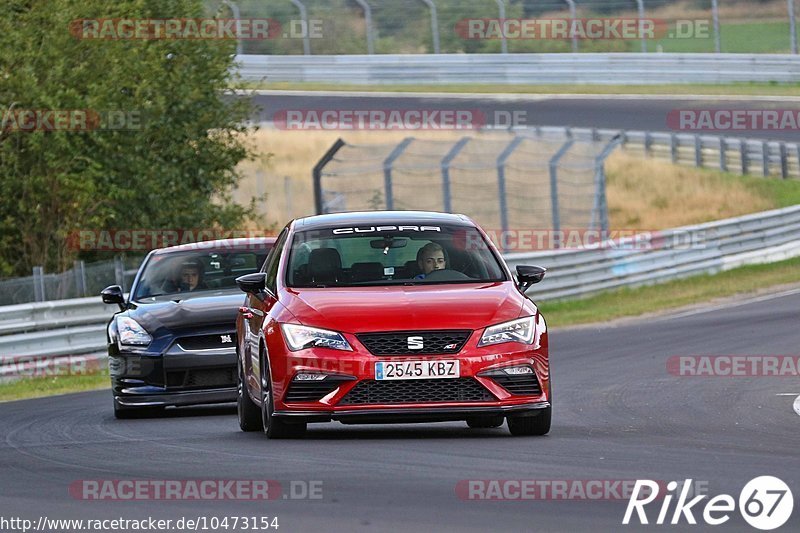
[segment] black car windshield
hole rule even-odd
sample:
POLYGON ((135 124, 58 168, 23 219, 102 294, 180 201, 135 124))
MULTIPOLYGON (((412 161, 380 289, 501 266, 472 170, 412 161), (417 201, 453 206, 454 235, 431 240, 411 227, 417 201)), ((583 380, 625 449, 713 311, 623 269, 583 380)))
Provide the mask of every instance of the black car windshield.
POLYGON ((152 256, 146 264, 136 287, 133 299, 138 300, 198 292, 201 291, 238 290, 235 279, 240 276, 258 271, 266 257, 268 250, 262 251, 223 251, 197 250, 185 252, 176 252, 152 256))
POLYGON ((411 284, 496 282, 506 280, 505 271, 479 231, 471 226, 429 225, 406 224, 322 229, 297 232, 293 239, 286 278, 288 287, 375 286, 411 284))

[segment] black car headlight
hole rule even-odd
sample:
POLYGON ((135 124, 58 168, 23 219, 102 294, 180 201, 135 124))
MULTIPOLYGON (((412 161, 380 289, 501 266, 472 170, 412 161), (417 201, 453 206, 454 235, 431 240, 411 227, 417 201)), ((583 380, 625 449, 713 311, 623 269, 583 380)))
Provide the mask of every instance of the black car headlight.
POLYGON ((487 327, 484 332, 478 344, 478 347, 493 345, 508 342, 516 342, 524 344, 532 344, 534 339, 535 327, 535 316, 531 316, 518 319, 487 327))

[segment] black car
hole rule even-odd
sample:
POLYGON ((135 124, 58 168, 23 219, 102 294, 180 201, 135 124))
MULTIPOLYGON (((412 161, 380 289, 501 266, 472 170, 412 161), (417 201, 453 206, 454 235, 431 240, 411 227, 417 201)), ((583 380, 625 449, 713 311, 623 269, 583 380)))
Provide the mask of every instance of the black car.
POLYGON ((111 286, 102 291, 103 303, 118 304, 120 309, 109 322, 107 332, 109 363, 115 417, 120 418, 154 414, 166 407, 231 402, 237 400, 236 345, 235 320, 243 298, 235 282, 236 277, 259 271, 274 243, 274 238, 249 238, 202 242, 154 250, 144 260, 136 276, 127 301, 120 286, 111 286))

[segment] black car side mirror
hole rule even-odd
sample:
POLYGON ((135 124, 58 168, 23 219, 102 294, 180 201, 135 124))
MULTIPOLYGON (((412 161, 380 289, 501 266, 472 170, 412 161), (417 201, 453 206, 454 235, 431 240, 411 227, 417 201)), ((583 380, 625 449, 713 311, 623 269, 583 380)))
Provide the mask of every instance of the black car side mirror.
POLYGON ((524 293, 532 285, 541 282, 545 275, 546 269, 539 266, 518 265, 516 268, 519 290, 524 293))
POLYGON ((266 290, 266 273, 258 272, 241 276, 235 280, 239 288, 244 292, 256 295, 263 294, 266 290))
POLYGON ((101 295, 103 303, 108 304, 115 304, 119 306, 120 310, 125 310, 125 305, 124 296, 122 288, 118 285, 113 285, 106 288, 101 291, 101 295))

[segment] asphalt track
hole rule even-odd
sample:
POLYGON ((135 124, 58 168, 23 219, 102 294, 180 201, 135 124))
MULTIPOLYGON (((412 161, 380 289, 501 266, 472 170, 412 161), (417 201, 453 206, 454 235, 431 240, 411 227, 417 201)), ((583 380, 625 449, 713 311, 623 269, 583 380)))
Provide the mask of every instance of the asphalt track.
MULTIPOLYGON (((162 418, 118 421, 112 417, 110 393, 101 391, 0 404, 0 511, 3 517, 99 518, 279 516, 280 531, 568 531, 707 530, 708 526, 621 526, 625 503, 617 501, 477 501, 458 498, 455 488, 460 479, 611 480, 645 478, 667 481, 689 478, 707 483, 709 494, 731 493, 736 499, 747 480, 763 475, 777 475, 790 485, 796 501, 800 495, 800 419, 791 406, 800 390, 796 377, 736 378, 678 377, 666 372, 668 356, 697 354, 797 354, 800 343, 800 291, 741 304, 607 326, 551 331, 551 357, 555 383, 554 427, 548 437, 514 438, 505 429, 471 430, 461 423, 379 426, 312 425, 304 441, 270 441, 259 433, 240 433, 232 407, 190 408, 170 412, 162 418), (318 500, 230 501, 83 501, 68 494, 70 484, 81 479, 270 479, 280 481, 286 494, 290 480, 323 481, 323 498, 318 500)), ((754 531, 734 512, 730 521, 715 531, 754 531)), ((797 531, 800 521, 799 501, 789 523, 778 531, 797 531)), ((654 521, 657 507, 648 515, 654 521)))
MULTIPOLYGON (((302 92, 294 95, 291 91, 263 91, 252 98, 260 109, 255 119, 262 121, 272 121, 278 112, 290 110, 452 110, 477 110, 482 112, 489 124, 507 124, 508 113, 521 112, 526 125, 588 127, 671 132, 666 121, 670 111, 685 109, 703 110, 708 109, 797 109, 799 104, 793 98, 758 99, 732 98, 728 100, 715 97, 692 97, 680 98, 636 95, 628 98, 616 96, 576 96, 572 97, 527 95, 518 97, 503 95, 484 97, 479 95, 415 96, 357 93, 347 96, 325 93, 302 92)), ((777 131, 732 131, 707 133, 749 138, 798 142, 800 137, 797 130, 777 131)))

